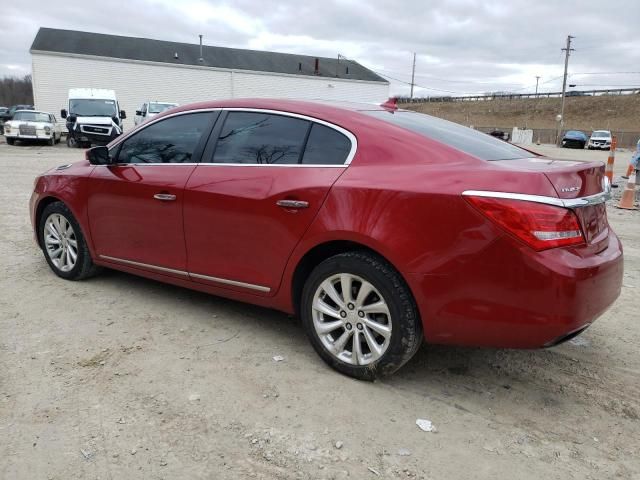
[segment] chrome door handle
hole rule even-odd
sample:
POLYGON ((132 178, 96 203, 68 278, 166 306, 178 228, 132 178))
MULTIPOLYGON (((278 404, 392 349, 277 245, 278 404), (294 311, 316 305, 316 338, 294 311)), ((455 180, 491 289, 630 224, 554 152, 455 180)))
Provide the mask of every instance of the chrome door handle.
POLYGON ((276 202, 277 206, 290 209, 297 209, 308 208, 309 204, 307 201, 297 200, 279 200, 276 202))
POLYGON ((156 199, 162 201, 175 201, 176 199, 176 195, 163 193, 159 193, 154 195, 154 199, 156 199))

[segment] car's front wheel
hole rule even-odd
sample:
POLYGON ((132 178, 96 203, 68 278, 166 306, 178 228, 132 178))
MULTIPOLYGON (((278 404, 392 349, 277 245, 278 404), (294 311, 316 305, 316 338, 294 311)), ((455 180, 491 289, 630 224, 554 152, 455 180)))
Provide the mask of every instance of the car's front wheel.
POLYGON ((71 212, 63 202, 55 202, 46 206, 40 218, 38 234, 41 246, 48 264, 55 274, 62 278, 69 280, 81 280, 94 275, 100 270, 93 262, 85 239, 78 223, 71 212))
POLYGON ((13 138, 6 138, 6 141, 8 145, 14 145, 15 143, 15 139, 13 138))
POLYGON ((383 258, 364 250, 336 255, 324 261, 313 270, 304 286, 301 305, 301 317, 308 336, 317 353, 333 368, 344 374, 363 380, 371 380, 395 372, 413 356, 422 342, 422 330, 417 308, 408 287, 398 272, 383 258))

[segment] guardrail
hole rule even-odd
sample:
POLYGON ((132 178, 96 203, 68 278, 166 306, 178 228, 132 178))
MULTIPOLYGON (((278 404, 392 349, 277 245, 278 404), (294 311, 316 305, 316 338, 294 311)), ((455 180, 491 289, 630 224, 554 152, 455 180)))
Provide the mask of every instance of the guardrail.
MULTIPOLYGON (((415 97, 412 99, 408 97, 398 97, 398 103, 413 103, 446 102, 475 101, 489 101, 499 99, 511 99, 544 98, 561 97, 563 92, 541 92, 537 93, 502 93, 479 95, 459 96, 415 97)), ((565 97, 599 96, 604 95, 621 95, 640 94, 640 87, 636 88, 606 89, 577 91, 573 90, 566 93, 565 97)))

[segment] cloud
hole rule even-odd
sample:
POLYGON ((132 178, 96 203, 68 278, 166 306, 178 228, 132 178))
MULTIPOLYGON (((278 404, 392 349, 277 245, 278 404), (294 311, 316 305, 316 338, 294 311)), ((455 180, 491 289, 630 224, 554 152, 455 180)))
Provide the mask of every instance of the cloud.
POLYGON ((640 2, 588 0, 540 1, 514 0, 508 2, 489 0, 442 0, 438 2, 375 0, 324 0, 320 2, 300 2, 296 0, 254 0, 214 1, 133 0, 95 5, 75 0, 54 3, 32 0, 28 10, 11 3, 3 6, 3 21, 0 25, 0 75, 28 72, 30 68, 29 47, 39 26, 47 26, 196 43, 200 32, 207 44, 335 57, 339 53, 360 62, 392 79, 392 92, 408 93, 413 52, 417 53, 417 94, 470 93, 493 91, 528 91, 534 88, 536 75, 541 76, 540 91, 560 89, 563 64, 562 48, 568 34, 576 36, 570 63, 570 82, 586 89, 617 85, 640 85, 640 74, 585 75, 591 72, 640 72, 640 37, 637 33, 637 20, 640 16, 640 2))

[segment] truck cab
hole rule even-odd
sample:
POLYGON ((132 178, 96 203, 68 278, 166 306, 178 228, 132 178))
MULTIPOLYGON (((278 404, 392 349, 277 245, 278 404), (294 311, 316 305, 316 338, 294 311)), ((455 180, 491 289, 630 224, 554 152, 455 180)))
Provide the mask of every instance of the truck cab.
POLYGON ((67 139, 67 147, 89 147, 93 145, 105 145, 123 133, 123 121, 126 117, 125 111, 120 110, 115 91, 107 89, 79 88, 69 89, 68 104, 68 109, 61 109, 61 117, 65 119, 68 132, 67 139))
POLYGON ((144 103, 136 113, 134 119, 134 123, 136 126, 152 118, 166 110, 176 107, 179 104, 169 102, 149 101, 144 103))

